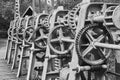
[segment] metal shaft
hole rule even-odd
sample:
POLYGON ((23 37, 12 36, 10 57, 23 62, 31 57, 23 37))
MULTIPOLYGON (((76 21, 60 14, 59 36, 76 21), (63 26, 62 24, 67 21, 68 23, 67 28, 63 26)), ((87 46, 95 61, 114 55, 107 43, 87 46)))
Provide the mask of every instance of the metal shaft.
POLYGON ((93 21, 98 22, 103 22, 104 20, 104 16, 102 15, 100 16, 98 16, 93 18, 93 21))
POLYGON ((107 48, 120 50, 120 45, 112 44, 103 43, 95 42, 94 44, 95 46, 107 48))

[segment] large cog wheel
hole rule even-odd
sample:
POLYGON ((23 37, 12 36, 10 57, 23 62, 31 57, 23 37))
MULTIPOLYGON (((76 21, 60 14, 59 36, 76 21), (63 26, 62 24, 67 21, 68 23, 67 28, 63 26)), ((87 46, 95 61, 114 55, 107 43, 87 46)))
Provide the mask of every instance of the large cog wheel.
POLYGON ((48 39, 48 44, 53 51, 58 54, 66 54, 67 53, 73 48, 74 38, 75 35, 74 34, 70 29, 70 28, 63 25, 59 25, 55 27, 54 27, 52 31, 50 33, 48 39))
POLYGON ((90 25, 84 28, 79 32, 77 36, 75 46, 76 44, 76 50, 78 54, 82 60, 91 65, 95 65, 102 64, 110 55, 112 51, 112 49, 108 49, 103 47, 98 47, 94 45, 95 42, 99 42, 104 43, 112 44, 114 43, 111 35, 107 29, 107 28, 102 25, 90 25))

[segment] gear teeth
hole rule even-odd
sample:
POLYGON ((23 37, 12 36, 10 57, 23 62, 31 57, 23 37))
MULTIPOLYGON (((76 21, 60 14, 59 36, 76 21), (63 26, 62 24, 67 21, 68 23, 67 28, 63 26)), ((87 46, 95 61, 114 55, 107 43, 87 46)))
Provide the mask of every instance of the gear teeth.
MULTIPOLYGON (((91 24, 89 25, 88 25, 80 30, 77 35, 75 42, 75 47, 76 51, 79 56, 79 58, 81 62, 82 64, 82 62, 86 62, 87 64, 94 65, 100 64, 103 62, 98 63, 94 62, 94 64, 91 60, 91 62, 87 61, 88 60, 84 57, 82 55, 80 47, 82 41, 80 40, 82 39, 84 34, 85 34, 86 30, 91 29, 93 26, 93 28, 98 27, 100 27, 101 30, 102 28, 105 32, 102 34, 107 33, 109 34, 106 36, 109 36, 109 40, 110 40, 109 42, 110 44, 114 43, 113 38, 112 36, 107 28, 108 27, 103 26, 99 24, 91 24)), ((110 50, 107 54, 108 56, 110 52, 111 54, 111 51, 110 50)), ((85 40, 85 39, 84 38, 84 40, 85 40)), ((108 58, 108 57, 107 56, 107 58, 108 58)))
POLYGON ((54 60, 54 68, 55 70, 59 70, 60 68, 60 59, 56 58, 54 60))
POLYGON ((114 26, 114 24, 112 18, 114 10, 116 7, 117 6, 112 6, 108 8, 105 13, 104 24, 107 26, 114 26))
POLYGON ((80 10, 81 6, 81 4, 77 4, 68 14, 68 20, 67 20, 69 25, 71 28, 72 29, 76 29, 77 24, 76 23, 76 19, 75 19, 78 11, 80 10))

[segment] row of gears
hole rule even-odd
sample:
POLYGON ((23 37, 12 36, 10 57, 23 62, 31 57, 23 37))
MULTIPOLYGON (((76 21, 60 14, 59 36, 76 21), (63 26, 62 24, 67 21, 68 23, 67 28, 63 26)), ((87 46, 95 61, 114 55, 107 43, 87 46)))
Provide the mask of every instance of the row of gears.
MULTIPOLYGON (((119 6, 115 7, 117 6, 111 6, 107 9, 106 10, 104 19, 102 19, 104 23, 98 22, 94 24, 92 23, 85 25, 83 29, 80 30, 75 39, 75 34, 73 34, 77 28, 77 21, 81 22, 77 19, 80 13, 80 5, 78 8, 78 6, 74 8, 72 9, 74 10, 69 11, 67 16, 65 16, 65 20, 66 19, 68 24, 67 26, 63 25, 58 25, 57 27, 53 28, 48 39, 48 43, 50 47, 55 53, 63 55, 64 54, 68 53, 73 50, 74 45, 75 43, 75 48, 78 55, 81 61, 79 61, 84 63, 84 62, 89 65, 97 65, 106 64, 107 62, 106 60, 108 59, 112 52, 112 47, 108 47, 110 43, 111 44, 114 44, 113 35, 112 36, 110 31, 111 29, 110 25, 111 26, 116 29, 120 28, 116 25, 117 21, 114 22, 113 15, 114 16, 116 16, 110 13, 116 13, 116 9, 117 9, 117 11, 119 6), (107 20, 108 18, 113 19, 113 20, 107 20), (109 23, 109 21, 111 22, 113 23, 109 23), (59 47, 56 47, 57 46, 59 47)), ((73 53, 71 54, 74 54, 74 50, 73 53)), ((102 15, 101 13, 100 17, 102 15)), ((116 19, 118 19, 117 17, 116 19)), ((114 61, 113 62, 114 64, 114 61)))
MULTIPOLYGON (((97 22, 91 21, 89 24, 85 22, 84 27, 81 29, 77 29, 82 27, 78 25, 78 21, 80 23, 79 18, 80 16, 81 10, 86 10, 87 13, 87 8, 91 6, 86 6, 88 7, 84 9, 81 9, 83 5, 88 5, 87 3, 81 3, 77 5, 71 10, 69 11, 59 9, 59 10, 55 11, 51 14, 50 15, 41 13, 36 16, 27 16, 24 18, 20 18, 20 20, 17 26, 19 26, 17 28, 11 27, 8 32, 10 35, 8 36, 12 36, 17 37, 18 41, 25 42, 24 45, 29 45, 31 52, 36 55, 37 60, 41 62, 42 64, 43 65, 38 68, 34 67, 36 68, 34 69, 41 73, 37 75, 39 75, 43 77, 40 79, 46 80, 51 78, 47 75, 52 75, 53 80, 60 79, 65 80, 69 79, 70 80, 74 80, 72 76, 79 76, 83 79, 81 80, 86 80, 89 78, 88 80, 93 80, 92 77, 91 79, 93 73, 94 75, 98 75, 94 73, 100 73, 97 71, 103 70, 103 72, 105 72, 108 64, 106 63, 108 62, 112 52, 111 45, 115 46, 117 45, 113 45, 114 43, 113 34, 112 36, 110 31, 112 31, 114 27, 114 29, 118 29, 119 28, 118 17, 116 22, 114 18, 113 17, 113 13, 119 16, 118 13, 119 6, 110 6, 110 7, 106 9, 105 13, 104 13, 104 18, 102 17, 103 22, 98 22, 102 19, 98 17, 103 16, 103 14, 95 16, 95 18, 99 21, 97 22), (73 71, 76 71, 75 75, 71 73, 75 73, 73 71), (78 56, 76 58, 75 54, 76 55, 78 56), (86 78, 85 77, 86 75, 88 77, 86 78), (60 75, 57 74, 61 73, 60 74, 60 75)), ((97 4, 93 3, 92 4, 88 4, 90 5, 96 5, 97 4)), ((85 19, 88 14, 84 13, 86 14, 85 19)), ((99 4, 97 5, 102 5, 103 4, 99 4)), ((97 13, 97 8, 96 11, 97 13)), ((92 14, 95 15, 97 14, 92 14)))

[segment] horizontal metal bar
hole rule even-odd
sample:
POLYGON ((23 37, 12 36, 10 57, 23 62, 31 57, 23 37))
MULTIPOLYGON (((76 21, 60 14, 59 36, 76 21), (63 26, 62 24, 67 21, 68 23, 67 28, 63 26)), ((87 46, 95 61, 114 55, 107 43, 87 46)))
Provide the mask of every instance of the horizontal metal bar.
POLYGON ((78 72, 83 71, 87 71, 92 70, 96 68, 108 69, 106 68, 109 66, 105 65, 100 65, 98 66, 78 66, 77 68, 73 69, 73 71, 77 71, 78 72))
POLYGON ((120 77, 120 74, 118 73, 113 72, 109 71, 107 71, 107 74, 110 74, 120 77))
POLYGON ((95 42, 94 45, 100 47, 108 48, 112 49, 116 49, 119 50, 120 49, 120 45, 113 44, 103 43, 95 42))
POLYGON ((93 18, 93 21, 98 22, 103 22, 104 20, 104 16, 102 14, 101 16, 97 16, 93 18))

